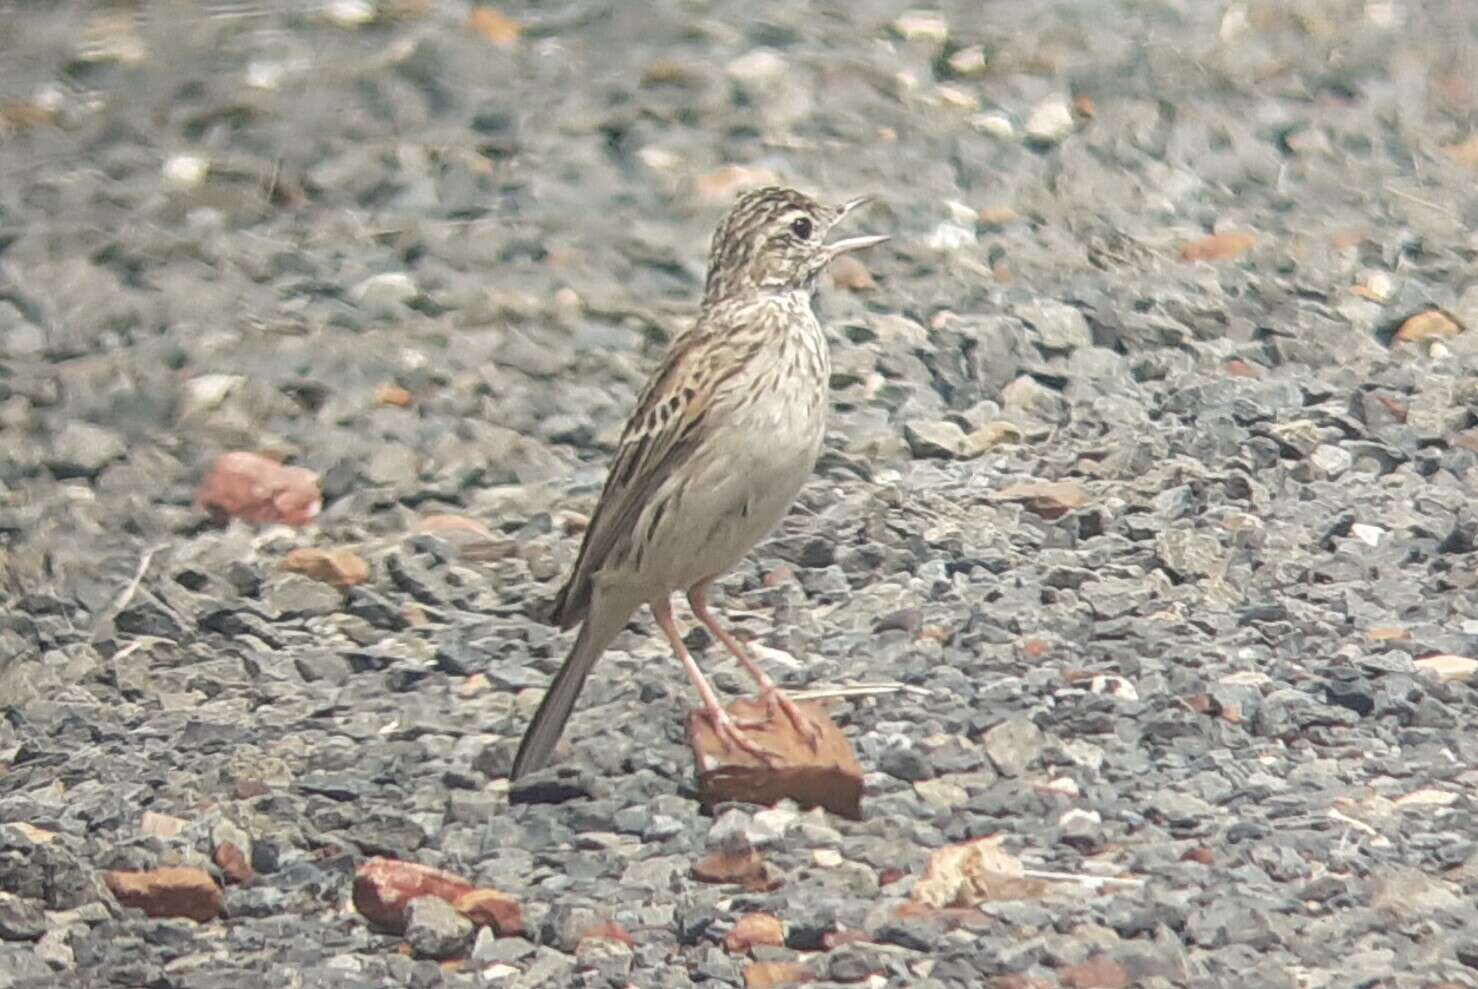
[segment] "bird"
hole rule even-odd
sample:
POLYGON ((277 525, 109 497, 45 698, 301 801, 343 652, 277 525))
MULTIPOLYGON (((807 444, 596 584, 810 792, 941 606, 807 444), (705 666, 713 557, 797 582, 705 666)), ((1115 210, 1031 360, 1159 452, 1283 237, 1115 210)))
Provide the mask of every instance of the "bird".
POLYGON ((719 741, 770 763, 772 756, 729 715, 687 649, 674 621, 671 596, 684 591, 693 614, 754 679, 769 718, 783 712, 814 749, 820 732, 710 612, 708 589, 778 525, 814 468, 824 438, 830 379, 830 348, 812 306, 820 274, 834 258, 886 242, 887 235, 862 235, 831 241, 832 230, 873 198, 867 195, 833 207, 788 187, 767 186, 742 193, 719 223, 712 238, 699 315, 666 347, 620 437, 615 454, 572 570, 548 614, 564 630, 580 625, 572 650, 554 677, 522 738, 509 775, 513 781, 546 767, 594 663, 641 605, 646 604, 692 684, 719 741))

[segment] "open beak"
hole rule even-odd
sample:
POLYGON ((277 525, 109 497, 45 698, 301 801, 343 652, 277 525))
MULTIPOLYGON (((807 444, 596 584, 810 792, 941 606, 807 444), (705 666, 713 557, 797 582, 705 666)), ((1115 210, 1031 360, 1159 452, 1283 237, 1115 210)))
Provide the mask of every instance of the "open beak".
MULTIPOLYGON (((833 257, 845 253, 860 250, 880 244, 890 239, 889 235, 865 235, 836 241, 827 245, 828 254, 833 257)), ((839 222, 854 211, 873 201, 874 196, 862 196, 844 203, 840 208, 839 222)))

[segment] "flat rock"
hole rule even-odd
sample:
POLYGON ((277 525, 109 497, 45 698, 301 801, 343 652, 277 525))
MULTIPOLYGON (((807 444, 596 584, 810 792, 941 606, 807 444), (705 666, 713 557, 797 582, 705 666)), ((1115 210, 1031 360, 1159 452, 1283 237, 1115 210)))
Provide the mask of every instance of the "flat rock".
POLYGON ((843 817, 861 819, 862 771, 850 744, 817 703, 801 702, 797 705, 821 733, 814 750, 787 717, 755 699, 740 698, 725 709, 737 722, 759 724, 744 731, 751 739, 774 757, 768 762, 721 741, 702 712, 693 712, 687 719, 688 740, 694 755, 701 802, 708 806, 727 800, 769 805, 789 798, 804 806, 818 806, 843 817))

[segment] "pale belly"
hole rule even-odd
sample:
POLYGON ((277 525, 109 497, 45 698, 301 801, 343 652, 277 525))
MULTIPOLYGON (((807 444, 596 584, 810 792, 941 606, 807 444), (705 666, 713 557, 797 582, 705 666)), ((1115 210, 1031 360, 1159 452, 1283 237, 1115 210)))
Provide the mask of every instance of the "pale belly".
POLYGON ((702 580, 729 571, 780 523, 814 468, 824 430, 824 407, 812 394, 780 393, 745 415, 727 420, 684 473, 685 484, 672 477, 642 514, 635 531, 651 533, 637 562, 633 576, 645 587, 657 586, 670 591, 685 589, 702 580), (666 506, 653 524, 654 513, 661 504, 666 506))

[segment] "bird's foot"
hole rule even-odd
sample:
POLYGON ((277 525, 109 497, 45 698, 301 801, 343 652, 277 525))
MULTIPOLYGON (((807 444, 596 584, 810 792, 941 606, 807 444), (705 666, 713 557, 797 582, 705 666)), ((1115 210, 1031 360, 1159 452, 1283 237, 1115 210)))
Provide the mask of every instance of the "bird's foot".
POLYGON ((822 730, 783 691, 772 685, 760 691, 760 698, 768 710, 765 719, 747 719, 735 721, 737 727, 748 730, 753 730, 765 727, 774 719, 777 709, 787 717, 797 732, 807 744, 813 752, 819 751, 822 730))
MULTIPOLYGON (((705 716, 710 722, 718 739, 727 751, 737 748, 764 762, 768 766, 773 766, 778 758, 777 754, 757 743, 745 733, 744 726, 721 708, 705 711, 705 716)), ((748 725, 752 728, 759 725, 748 725)))

